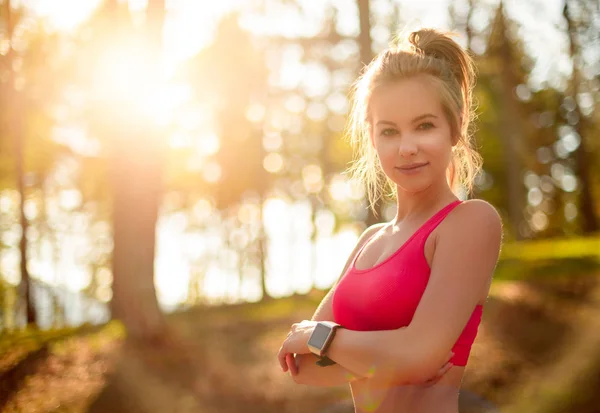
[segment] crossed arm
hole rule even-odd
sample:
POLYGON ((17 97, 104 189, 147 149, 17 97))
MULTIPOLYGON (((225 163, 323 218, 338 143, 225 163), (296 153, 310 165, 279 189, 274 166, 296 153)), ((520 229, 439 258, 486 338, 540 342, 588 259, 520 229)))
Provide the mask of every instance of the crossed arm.
MULTIPOLYGON (((324 386, 333 386, 358 380, 368 379, 385 385, 420 384, 435 376, 445 361, 450 350, 460 335, 478 301, 489 285, 499 254, 502 232, 500 218, 490 205, 481 201, 468 201, 449 215, 437 241, 429 282, 410 325, 396 330, 376 331, 356 331, 339 329, 326 355, 338 363, 328 367, 315 366, 316 357, 310 354, 298 355, 296 362, 298 371, 294 378, 297 383, 324 386)), ((331 305, 333 287, 314 314, 313 321, 333 320, 331 305)), ((351 257, 367 238, 380 228, 371 227, 363 235, 351 257)))
MULTIPOLYGON (((317 358, 315 355, 310 353, 306 354, 298 354, 294 357, 291 353, 286 356, 286 362, 296 383, 317 386, 335 386, 368 379, 367 375, 360 375, 344 367, 338 363, 325 367, 316 366, 317 358)), ((410 380, 407 378, 405 382, 395 382, 396 385, 418 384, 428 386, 435 384, 453 365, 448 362, 454 353, 450 353, 446 359, 446 363, 438 370, 434 376, 424 379, 410 380)), ((332 320, 333 317, 322 318, 325 312, 314 315, 312 321, 323 321, 332 320)), ((331 290, 322 302, 325 308, 330 307, 331 294, 333 290, 331 290)))
MULTIPOLYGON (((318 386, 335 386, 360 380, 365 379, 365 377, 347 369, 338 363, 327 367, 321 367, 315 364, 318 359, 314 354, 297 354, 295 357, 296 368, 289 365, 295 362, 288 357, 287 361, 294 379, 296 383, 318 386)), ((332 299, 335 288, 339 279, 336 283, 330 290, 323 299, 314 314, 311 320, 316 321, 330 321, 334 320, 332 305, 332 299)), ((345 272, 357 253, 365 242, 384 225, 377 224, 365 230, 359 239, 356 246, 349 256, 342 271, 340 278, 345 272)))

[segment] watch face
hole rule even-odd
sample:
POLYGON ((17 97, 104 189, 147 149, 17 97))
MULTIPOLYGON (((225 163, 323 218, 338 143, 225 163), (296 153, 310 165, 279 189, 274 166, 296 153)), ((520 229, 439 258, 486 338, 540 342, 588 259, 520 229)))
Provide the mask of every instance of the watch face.
POLYGON ((315 347, 319 349, 323 349, 322 348, 331 330, 332 329, 321 324, 317 324, 314 331, 311 336, 309 340, 308 345, 315 347))

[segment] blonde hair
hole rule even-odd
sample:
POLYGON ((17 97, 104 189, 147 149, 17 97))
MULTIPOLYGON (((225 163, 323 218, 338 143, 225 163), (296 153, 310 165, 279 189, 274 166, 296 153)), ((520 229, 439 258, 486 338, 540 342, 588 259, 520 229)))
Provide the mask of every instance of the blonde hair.
POLYGON ((456 193, 462 188, 468 193, 472 190, 474 178, 481 167, 481 158, 474 148, 470 126, 474 116, 472 91, 475 81, 475 71, 472 59, 466 51, 445 33, 432 29, 421 29, 410 34, 406 42, 394 45, 382 52, 367 66, 354 84, 351 91, 352 106, 347 134, 355 153, 358 157, 348 169, 353 178, 362 180, 366 184, 369 203, 375 213, 374 205, 382 196, 387 197, 396 196, 396 185, 386 176, 377 160, 377 154, 370 141, 369 101, 375 89, 390 82, 422 74, 426 74, 438 89, 444 111, 451 127, 452 138, 459 138, 452 151, 452 158, 446 174, 451 189, 456 193), (388 195, 383 194, 387 187, 391 190, 388 195))

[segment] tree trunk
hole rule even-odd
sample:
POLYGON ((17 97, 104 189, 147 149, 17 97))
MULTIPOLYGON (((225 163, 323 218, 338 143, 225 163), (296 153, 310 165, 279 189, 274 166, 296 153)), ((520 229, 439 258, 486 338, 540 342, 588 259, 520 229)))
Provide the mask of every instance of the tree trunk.
POLYGON ((25 203, 26 199, 24 179, 24 153, 23 112, 26 108, 23 104, 23 100, 16 88, 15 75, 12 62, 14 57, 13 40, 13 34, 16 23, 13 19, 10 0, 4 2, 7 27, 7 37, 9 42, 9 46, 7 55, 8 65, 10 99, 12 111, 10 132, 14 140, 15 148, 15 172, 17 187, 20 196, 19 215, 19 220, 22 231, 19 244, 20 254, 20 272, 21 278, 20 285, 21 295, 24 301, 26 312, 26 324, 35 326, 37 323, 35 310, 33 306, 30 278, 27 266, 28 260, 28 249, 27 236, 28 222, 25 215, 25 203))
POLYGON ((318 206, 318 200, 314 194, 312 194, 308 197, 311 203, 311 223, 312 225, 310 237, 310 261, 311 265, 310 269, 311 279, 311 289, 315 288, 317 282, 318 274, 317 276, 318 264, 318 249, 317 245, 318 237, 317 218, 318 206))
POLYGON ((455 3, 451 3, 449 7, 449 12, 451 27, 459 28, 464 30, 465 35, 466 39, 466 49, 468 52, 472 52, 473 29, 472 22, 472 18, 474 11, 475 5, 473 0, 468 0, 468 9, 467 14, 464 18, 464 22, 461 15, 460 18, 457 14, 457 7, 455 3))
MULTIPOLYGON (((362 68, 370 63, 373 58, 372 41, 370 32, 371 28, 370 17, 370 7, 369 0, 357 0, 359 15, 360 32, 358 38, 360 54, 360 70, 362 73, 362 68)), ((368 207, 368 214, 366 220, 367 227, 375 224, 380 221, 380 217, 376 216, 372 209, 368 207)), ((375 209, 379 215, 381 208, 381 200, 378 200, 375 205, 375 209)))
MULTIPOLYGON (((33 302, 34 301, 31 286, 30 275, 27 268, 28 260, 28 243, 27 238, 28 222, 25 213, 25 208, 26 196, 25 189, 23 141, 24 138, 22 126, 22 111, 13 114, 14 127, 16 171, 18 190, 20 197, 19 215, 20 217, 20 225, 22 229, 21 238, 19 243, 20 255, 20 268, 22 295, 25 301, 27 324, 33 326, 37 325, 37 320, 33 302)), ((15 107, 18 99, 14 99, 15 107)))
POLYGON ((259 201, 259 216, 260 228, 257 243, 258 241, 258 260, 260 269, 260 273, 262 296, 261 301, 266 301, 271 298, 267 291, 266 278, 267 264, 266 266, 267 250, 267 241, 266 232, 264 228, 264 217, 263 212, 264 204, 265 200, 262 194, 259 201))
POLYGON ((569 11, 569 2, 566 0, 563 10, 563 15, 567 24, 567 32, 569 40, 569 50, 572 63, 572 75, 569 83, 569 93, 573 99, 575 106, 574 110, 577 115, 578 121, 575 128, 580 137, 580 143, 575 152, 576 168, 576 172, 581 184, 579 190, 579 207, 581 211, 581 228, 583 233, 592 233, 600 230, 598 220, 595 214, 596 209, 594 200, 592 194, 592 183, 590 177, 589 158, 587 150, 587 144, 585 139, 587 119, 582 114, 577 98, 581 81, 580 71, 577 62, 577 58, 579 54, 578 46, 575 34, 576 28, 569 11))
POLYGON ((114 246, 112 263, 113 267, 113 297, 111 303, 112 316, 122 321, 131 335, 141 337, 161 329, 164 322, 157 300, 154 282, 154 270, 156 226, 160 196, 160 170, 159 155, 152 145, 143 146, 135 143, 139 137, 134 138, 123 133, 124 139, 132 141, 122 143, 120 150, 113 154, 112 177, 114 194, 113 227, 114 246))
MULTIPOLYGON (((518 142, 522 142, 520 134, 519 119, 520 119, 513 92, 518 83, 512 70, 512 54, 506 33, 502 32, 501 43, 498 50, 498 59, 501 63, 500 74, 501 85, 500 96, 500 122, 501 134, 504 147, 504 157, 507 176, 508 214, 515 239, 523 239, 520 229, 520 223, 524 222, 523 215, 523 204, 524 200, 522 178, 522 164, 518 142)), ((503 15, 503 5, 501 1, 499 12, 499 21, 502 25, 501 30, 506 30, 503 15)))
MULTIPOLYGON (((161 186, 164 148, 164 139, 157 135, 161 132, 144 125, 140 118, 127 119, 125 115, 117 119, 115 135, 119 139, 113 139, 111 174, 113 189, 113 232, 114 241, 113 262, 113 297, 111 303, 112 317, 122 321, 127 329, 129 336, 135 339, 159 337, 164 333, 166 323, 157 301, 154 279, 154 271, 156 232, 156 226, 162 190, 161 186)), ((164 15, 164 0, 150 0, 148 4, 147 19, 146 23, 153 56, 157 57, 160 50, 160 37, 164 15)), ((157 61, 149 61, 149 68, 156 70, 157 61)))
POLYGON ((466 19, 465 31, 467 40, 467 44, 466 47, 468 52, 472 52, 472 43, 473 37, 472 22, 472 18, 474 11, 475 6, 474 4, 474 0, 469 0, 468 3, 468 13, 466 19))

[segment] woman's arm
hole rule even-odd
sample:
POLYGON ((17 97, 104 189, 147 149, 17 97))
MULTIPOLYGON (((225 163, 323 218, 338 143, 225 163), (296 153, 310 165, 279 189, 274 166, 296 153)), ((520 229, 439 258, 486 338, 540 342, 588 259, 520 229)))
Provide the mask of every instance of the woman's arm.
POLYGON ((295 356, 298 371, 297 375, 291 375, 296 383, 314 386, 330 387, 337 386, 356 381, 366 379, 357 375, 344 368, 338 364, 330 365, 332 366, 321 367, 315 364, 319 360, 314 354, 299 354, 295 356))
POLYGON ((498 259, 502 234, 501 220, 492 206, 482 201, 472 200, 456 208, 441 225, 436 245, 429 282, 409 326, 395 330, 365 332, 339 329, 327 352, 327 356, 360 376, 370 378, 371 382, 386 385, 420 381, 434 375, 461 334, 477 303, 489 288, 491 278, 498 259))
MULTIPOLYGON (((297 354, 296 359, 297 372, 295 375, 293 366, 291 366, 292 376, 296 383, 317 386, 337 386, 365 378, 337 364, 325 367, 320 367, 315 364, 318 359, 314 354, 297 354)), ((381 228, 384 224, 377 224, 370 227, 364 231, 347 260, 340 276, 337 281, 320 303, 312 318, 313 321, 330 321, 334 320, 332 306, 332 300, 335 287, 362 246, 371 236, 381 228)))
POLYGON ((356 381, 365 379, 366 378, 352 372, 338 364, 322 367, 315 364, 319 359, 314 355, 309 353, 307 354, 296 354, 295 357, 290 355, 286 358, 286 362, 291 373, 293 379, 297 384, 301 384, 315 386, 328 387, 337 386, 356 381))

